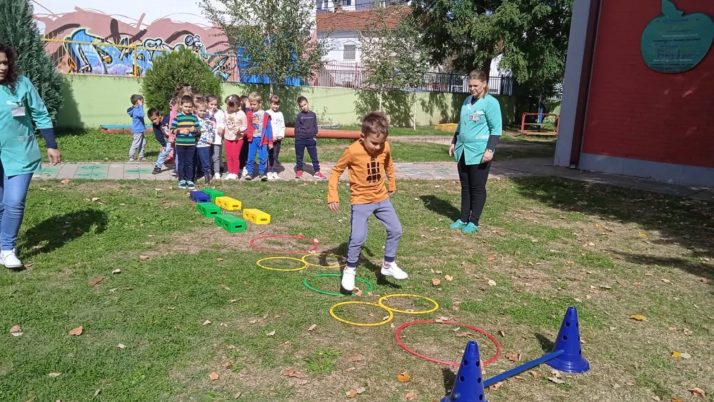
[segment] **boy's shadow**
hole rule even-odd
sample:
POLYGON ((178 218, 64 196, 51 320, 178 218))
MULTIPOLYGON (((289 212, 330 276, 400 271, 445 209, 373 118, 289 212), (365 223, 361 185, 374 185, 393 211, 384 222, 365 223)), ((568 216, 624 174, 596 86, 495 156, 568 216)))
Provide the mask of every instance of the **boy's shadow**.
POLYGON ((439 198, 433 195, 421 195, 420 198, 424 204, 426 208, 432 211, 448 218, 449 219, 454 219, 460 215, 460 211, 456 208, 449 202, 445 200, 439 198))
POLYGON ((103 211, 91 209, 84 209, 86 210, 77 211, 51 217, 37 224, 25 232, 20 248, 24 250, 22 254, 25 257, 31 257, 39 254, 51 252, 63 246, 73 240, 80 237, 89 232, 94 228, 93 232, 97 234, 105 231, 107 227, 107 214, 103 211))
MULTIPOLYGON (((370 257, 374 257, 373 252, 367 247, 363 245, 358 264, 358 265, 367 269, 374 273, 377 279, 377 284, 380 285, 387 286, 394 289, 401 289, 401 285, 388 281, 380 272, 381 266, 375 264, 369 259, 364 257, 364 253, 370 257)), ((327 265, 326 259, 328 255, 346 256, 349 243, 345 242, 336 247, 323 251, 319 255, 320 264, 327 265)), ((348 295, 352 293, 342 288, 341 284, 339 284, 340 293, 348 295)), ((346 261, 340 259, 340 271, 344 270, 346 261)))

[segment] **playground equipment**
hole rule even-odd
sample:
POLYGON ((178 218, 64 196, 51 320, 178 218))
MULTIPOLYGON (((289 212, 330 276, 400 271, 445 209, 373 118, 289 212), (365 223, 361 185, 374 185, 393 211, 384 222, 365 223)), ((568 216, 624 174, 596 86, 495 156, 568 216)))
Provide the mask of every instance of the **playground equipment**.
POLYGON ((221 191, 216 189, 210 188, 206 188, 202 189, 202 191, 210 196, 210 200, 211 202, 215 202, 215 198, 218 197, 222 196, 225 194, 221 191))
POLYGON ((221 209, 216 205, 209 202, 200 202, 196 204, 196 206, 198 211, 204 216, 210 218, 214 218, 222 213, 221 209))
MULTIPOLYGON (((480 368, 475 376, 472 368, 470 372, 462 373, 465 361, 473 361, 474 351, 470 349, 471 341, 467 345, 463 360, 457 376, 457 380, 451 393, 448 397, 444 397, 440 402, 448 402, 457 401, 461 402, 480 401, 485 401, 483 389, 544 363, 557 370, 569 373, 583 373, 588 371, 590 367, 588 362, 582 355, 580 344, 579 325, 577 312, 576 308, 571 306, 567 310, 559 331, 553 350, 536 359, 530 361, 483 381, 482 382, 480 368)), ((475 352, 476 361, 479 361, 477 346, 475 352)))
POLYGON ((195 190, 190 192, 190 199, 194 202, 210 202, 210 196, 204 192, 202 191, 195 190))
POLYGON ((243 209, 243 218, 255 224, 265 225, 270 223, 271 216, 263 211, 256 209, 243 209))
POLYGON ((411 294, 389 294, 383 296, 379 298, 377 304, 387 309, 397 313, 410 314, 414 315, 421 314, 426 314, 431 313, 435 311, 439 308, 439 304, 435 300, 428 297, 419 295, 411 294), (392 298, 414 298, 424 300, 432 304, 431 308, 426 309, 422 310, 403 310, 388 306, 386 303, 386 301, 392 298))
MULTIPOLYGON (((360 138, 361 132, 358 130, 338 130, 334 129, 320 128, 317 135, 317 138, 344 139, 356 140, 360 138)), ((294 138, 294 128, 288 127, 285 131, 285 136, 289 138, 294 138)))
POLYGON ((529 113, 525 112, 522 114, 521 125, 519 131, 519 133, 526 135, 551 136, 557 136, 559 131, 559 114, 539 113, 529 113), (550 116, 554 116, 554 130, 546 129, 546 125, 544 124, 545 118, 550 116), (527 121, 527 117, 535 117, 535 122, 531 122, 527 121), (525 129, 528 125, 529 129, 525 129), (535 127, 535 129, 529 128, 531 127, 535 127))
POLYGON ((451 393, 447 396, 441 399, 441 402, 485 402, 486 398, 482 378, 481 364, 478 346, 475 341, 469 341, 466 346, 465 350, 451 393))
POLYGON ((216 205, 217 205, 223 209, 231 211, 238 210, 242 209, 242 205, 241 201, 231 197, 225 196, 217 196, 214 201, 216 205))
POLYGON ((292 272, 304 270, 308 267, 308 264, 300 259, 292 257, 273 256, 275 257, 268 257, 260 259, 256 263, 258 267, 268 270, 284 272, 292 272), (296 261, 302 264, 302 265, 296 268, 283 268, 268 266, 264 264, 264 261, 268 261, 271 260, 277 260, 296 261))
POLYGON ((215 217, 214 222, 216 225, 221 227, 230 233, 245 232, 247 229, 247 224, 244 219, 234 215, 228 214, 220 214, 215 217))
POLYGON ((360 301, 347 301, 334 304, 329 310, 329 313, 332 318, 343 323, 354 326, 365 327, 374 327, 384 325, 392 321, 394 317, 394 313, 390 310, 383 307, 375 303, 360 301), (348 320, 343 318, 336 315, 334 311, 339 307, 345 305, 365 305, 375 307, 382 309, 386 311, 388 315, 384 319, 380 321, 370 322, 357 322, 348 320))

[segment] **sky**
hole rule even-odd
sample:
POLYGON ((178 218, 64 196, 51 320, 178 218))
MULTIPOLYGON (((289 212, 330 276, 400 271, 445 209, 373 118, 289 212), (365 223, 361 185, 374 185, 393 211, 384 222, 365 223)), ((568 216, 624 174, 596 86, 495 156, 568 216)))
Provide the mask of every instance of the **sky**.
POLYGON ((118 1, 96 0, 32 0, 35 14, 61 14, 73 11, 75 7, 98 10, 106 14, 118 16, 120 20, 127 22, 136 22, 145 13, 143 23, 150 23, 155 20, 167 16, 176 21, 180 21, 208 25, 207 21, 201 14, 201 9, 197 4, 198 0, 124 0, 118 1))

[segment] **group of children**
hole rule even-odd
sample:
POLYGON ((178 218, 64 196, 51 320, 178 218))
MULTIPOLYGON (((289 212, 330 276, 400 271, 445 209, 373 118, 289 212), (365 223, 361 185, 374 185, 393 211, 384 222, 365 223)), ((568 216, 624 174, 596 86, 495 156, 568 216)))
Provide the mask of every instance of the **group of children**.
MULTIPOLYGON (((254 92, 246 97, 231 95, 226 98, 226 112, 220 110, 216 97, 192 95, 189 88, 180 88, 171 108, 176 110, 175 115, 163 116, 154 108, 147 112, 154 126, 157 139, 163 146, 154 171, 160 172, 162 163, 168 158, 174 143, 179 183, 180 188, 194 188, 194 154, 198 155, 199 166, 208 184, 212 177, 219 178, 221 147, 225 148, 227 168, 226 180, 234 180, 240 177, 240 169, 245 163, 246 172, 242 174, 245 180, 254 179, 254 159, 259 156, 258 178, 266 180, 275 179, 275 166, 278 162, 281 141, 285 133, 285 120, 280 110, 280 99, 275 95, 270 98, 270 110, 262 110, 260 95, 254 92), (241 151, 248 146, 246 162, 240 160, 241 151)), ((388 120, 382 112, 372 112, 363 117, 360 139, 346 149, 333 168, 328 182, 327 201, 329 210, 337 212, 339 208, 338 182, 343 172, 349 170, 351 214, 351 229, 348 246, 346 267, 342 270, 341 287, 348 292, 354 291, 357 266, 361 249, 367 238, 368 218, 373 215, 384 224, 387 232, 384 257, 379 274, 401 280, 409 277, 396 263, 397 248, 402 234, 402 227, 391 201, 396 185, 391 148, 388 142, 388 120)), ((297 99, 300 110, 295 120, 296 178, 302 177, 303 154, 306 148, 312 160, 316 178, 326 178, 320 171, 316 148, 317 122, 315 114, 310 111, 307 99, 301 96, 297 99)), ((128 111, 139 127, 138 118, 143 119, 143 98, 135 94, 132 98, 133 107, 128 111)), ((133 152, 139 149, 139 159, 143 158, 142 131, 136 130, 129 158, 133 158, 133 152)))
MULTIPOLYGON (((154 134, 162 149, 157 159, 153 173, 157 174, 163 171, 165 163, 173 160, 179 188, 195 189, 195 177, 202 175, 207 185, 213 179, 238 180, 278 180, 279 157, 286 126, 283 114, 280 110, 281 99, 275 94, 270 97, 270 109, 263 110, 261 96, 256 91, 246 96, 230 95, 225 100, 226 110, 219 109, 218 97, 193 93, 190 85, 182 84, 177 89, 174 98, 170 101, 171 113, 164 117, 157 108, 150 108, 147 114, 152 123, 154 134), (226 173, 222 177, 222 153, 225 148, 226 173), (257 173, 255 167, 256 156, 258 160, 257 173)), ((295 120, 295 149, 296 155, 295 178, 302 178, 304 153, 306 149, 312 161, 315 179, 327 179, 320 170, 316 137, 318 132, 317 117, 309 108, 308 100, 301 95, 297 100, 300 111, 295 120)), ((131 95, 132 106, 126 111, 132 119, 133 140, 129 152, 129 161, 145 161, 145 149, 144 100, 141 95, 131 95)))

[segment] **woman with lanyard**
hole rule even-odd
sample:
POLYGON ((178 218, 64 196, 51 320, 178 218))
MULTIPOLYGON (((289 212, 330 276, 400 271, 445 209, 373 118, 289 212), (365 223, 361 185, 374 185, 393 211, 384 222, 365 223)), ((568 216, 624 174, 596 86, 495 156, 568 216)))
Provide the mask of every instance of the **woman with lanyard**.
POLYGON ((46 140, 48 159, 53 166, 61 161, 60 153, 57 147, 50 117, 42 100, 31 82, 27 77, 18 74, 15 51, 7 45, 0 43, 0 171, 3 175, 0 187, 0 262, 7 268, 14 269, 23 268, 22 262, 18 259, 15 248, 18 233, 23 218, 26 196, 33 173, 40 169, 41 156, 34 132, 35 126, 46 140))
POLYGON ((461 216, 451 224, 450 228, 460 230, 468 235, 479 231, 479 219, 486 201, 486 184, 495 149, 502 131, 502 120, 500 106, 497 100, 488 93, 487 75, 483 72, 474 70, 469 75, 468 79, 470 96, 466 98, 461 108, 459 124, 449 149, 449 155, 454 157, 458 164, 458 170, 461 187, 461 216))

